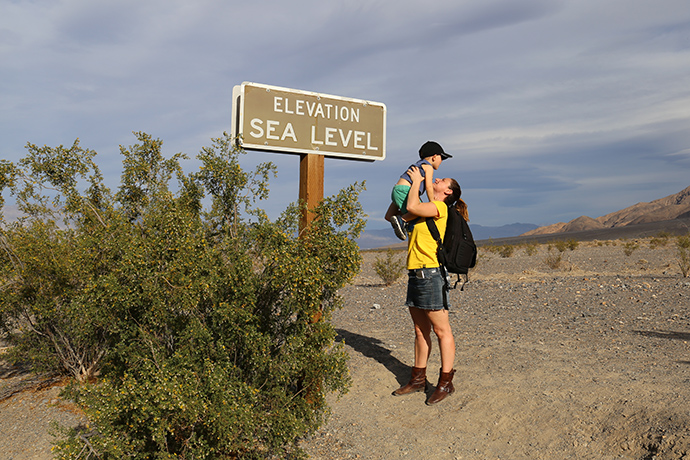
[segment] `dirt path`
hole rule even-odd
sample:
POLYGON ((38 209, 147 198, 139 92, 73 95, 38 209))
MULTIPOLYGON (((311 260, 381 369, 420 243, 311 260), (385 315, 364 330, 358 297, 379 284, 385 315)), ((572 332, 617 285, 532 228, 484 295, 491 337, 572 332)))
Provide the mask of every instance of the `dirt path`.
MULTIPOLYGON (((408 379, 413 356, 411 320, 404 306, 405 279, 389 287, 382 286, 372 267, 377 254, 365 253, 363 271, 354 284, 343 289, 346 307, 335 313, 334 324, 351 358, 352 388, 341 399, 331 396, 332 414, 328 423, 303 445, 313 460, 426 458, 441 459, 690 459, 690 278, 681 278, 672 245, 651 249, 646 239, 629 257, 624 254, 623 242, 612 245, 582 244, 573 251, 565 251, 560 268, 550 269, 544 260, 555 253, 542 246, 533 256, 520 249, 507 259, 482 250, 479 264, 464 292, 452 291, 451 321, 456 339, 456 394, 436 406, 427 407, 422 392, 398 398, 390 393, 408 379)), ((32 393, 23 392, 0 403, 0 459, 49 459, 50 438, 46 433, 49 419, 56 418, 65 423, 76 423, 78 416, 48 389, 32 393)), ((437 348, 433 349, 429 391, 436 382, 439 365, 437 348)))

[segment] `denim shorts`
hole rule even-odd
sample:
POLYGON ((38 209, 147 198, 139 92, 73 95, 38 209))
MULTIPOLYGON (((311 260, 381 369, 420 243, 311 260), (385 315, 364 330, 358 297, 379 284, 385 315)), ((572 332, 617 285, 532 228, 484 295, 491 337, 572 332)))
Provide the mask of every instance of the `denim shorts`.
POLYGON ((427 310, 440 310, 446 308, 443 303, 444 289, 444 280, 439 268, 435 267, 433 268, 422 268, 409 271, 406 306, 427 310))

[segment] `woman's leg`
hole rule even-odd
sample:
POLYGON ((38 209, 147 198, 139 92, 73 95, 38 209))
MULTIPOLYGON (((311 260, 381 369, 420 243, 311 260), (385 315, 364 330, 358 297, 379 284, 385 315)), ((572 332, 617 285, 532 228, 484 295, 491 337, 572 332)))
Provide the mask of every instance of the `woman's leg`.
POLYGON ((433 329, 438 338, 442 366, 441 369, 442 372, 449 372, 453 369, 455 354, 455 344, 453 335, 449 321, 448 310, 441 310, 425 311, 429 322, 433 327, 433 329))
POLYGON ((432 346, 431 337, 430 335, 432 324, 427 315, 427 311, 419 309, 411 306, 409 309, 415 328, 415 367, 422 368, 426 368, 428 359, 430 355, 432 346))

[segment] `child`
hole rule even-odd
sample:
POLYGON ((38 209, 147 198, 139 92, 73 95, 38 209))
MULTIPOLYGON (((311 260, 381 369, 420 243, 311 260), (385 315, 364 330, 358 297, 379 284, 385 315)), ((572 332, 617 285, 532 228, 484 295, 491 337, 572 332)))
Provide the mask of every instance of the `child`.
MULTIPOLYGON (((411 184, 410 178, 406 170, 394 187, 391 194, 392 202, 385 215, 385 219, 390 222, 397 237, 403 241, 407 238, 406 218, 404 217, 407 212, 406 206, 407 198, 411 184)), ((421 172, 424 180, 420 186, 420 196, 426 191, 428 197, 433 197, 433 172, 438 169, 442 161, 453 157, 444 152, 443 148, 437 143, 433 141, 428 141, 421 146, 419 152, 420 160, 412 166, 417 166, 421 172)))

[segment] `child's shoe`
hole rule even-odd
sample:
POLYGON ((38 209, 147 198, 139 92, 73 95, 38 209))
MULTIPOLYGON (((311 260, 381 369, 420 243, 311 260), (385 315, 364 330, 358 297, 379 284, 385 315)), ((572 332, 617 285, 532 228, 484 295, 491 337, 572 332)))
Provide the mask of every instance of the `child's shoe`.
POLYGON ((394 216, 391 220, 391 224, 393 228, 395 235, 401 240, 407 240, 407 225, 400 216, 394 216))

